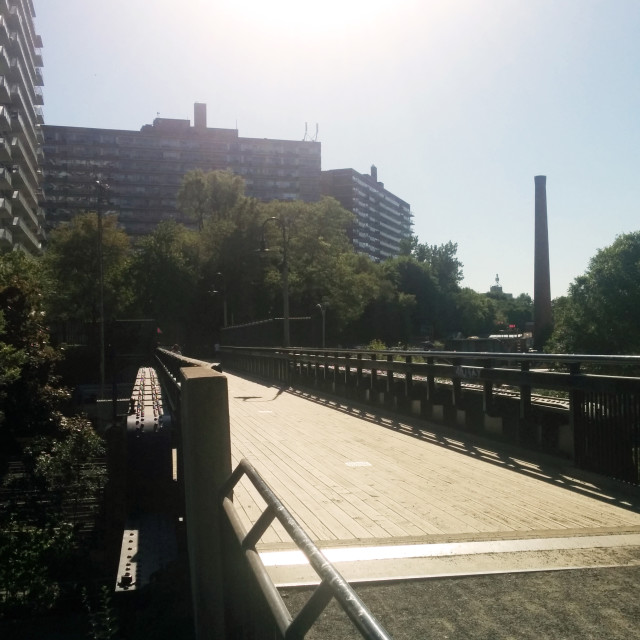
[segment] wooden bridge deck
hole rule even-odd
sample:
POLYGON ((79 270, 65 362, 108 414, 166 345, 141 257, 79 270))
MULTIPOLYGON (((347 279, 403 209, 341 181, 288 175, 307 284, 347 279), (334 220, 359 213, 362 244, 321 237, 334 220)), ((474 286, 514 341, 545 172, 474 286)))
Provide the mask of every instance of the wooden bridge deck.
MULTIPOLYGON (((247 457, 319 547, 354 547, 597 536, 631 534, 631 540, 640 546, 640 494, 635 490, 623 491, 613 482, 588 479, 559 463, 537 462, 524 454, 422 422, 420 431, 410 421, 328 400, 227 374, 228 381, 233 465, 247 457)), ((265 507, 258 493, 243 480, 234 493, 234 502, 247 528, 255 521, 265 507)), ((258 547, 260 551, 294 548, 288 536, 278 524, 267 530, 258 547)))

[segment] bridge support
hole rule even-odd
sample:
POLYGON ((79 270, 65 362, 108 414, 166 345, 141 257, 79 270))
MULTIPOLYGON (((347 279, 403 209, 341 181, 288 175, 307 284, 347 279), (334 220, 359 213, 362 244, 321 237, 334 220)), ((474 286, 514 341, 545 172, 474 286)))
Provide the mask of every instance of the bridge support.
POLYGON ((200 640, 225 638, 224 599, 221 548, 220 510, 218 495, 222 486, 231 474, 231 455, 227 379, 223 374, 201 367, 185 367, 180 370, 181 386, 181 420, 185 497, 185 511, 196 638, 200 640))

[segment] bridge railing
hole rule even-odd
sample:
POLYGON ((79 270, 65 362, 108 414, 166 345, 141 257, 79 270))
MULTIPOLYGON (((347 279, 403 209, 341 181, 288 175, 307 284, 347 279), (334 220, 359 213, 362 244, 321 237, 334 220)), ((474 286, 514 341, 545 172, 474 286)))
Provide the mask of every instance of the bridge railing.
POLYGON ((252 623, 243 616, 236 616, 232 626, 241 630, 240 637, 269 638, 279 637, 293 640, 303 638, 332 599, 336 599, 362 637, 371 640, 388 640, 389 636, 363 603, 349 584, 325 557, 249 462, 245 459, 239 463, 221 492, 223 508, 234 539, 235 554, 224 556, 236 561, 238 554, 245 559, 243 566, 250 570, 243 575, 235 561, 228 574, 235 573, 234 585, 235 591, 233 600, 243 600, 255 603, 259 598, 266 605, 275 624, 275 629, 253 629, 248 633, 252 623), (256 543, 276 518, 304 555, 321 581, 294 619, 268 574, 256 550, 256 543), (234 488, 243 476, 247 477, 265 502, 265 509, 250 530, 246 531, 230 497, 234 488))
POLYGON ((324 557, 247 460, 242 461, 232 474, 227 378, 209 363, 188 358, 164 349, 156 351, 156 370, 172 410, 172 422, 178 431, 178 483, 182 486, 184 497, 183 511, 186 527, 195 629, 198 640, 224 638, 302 638, 333 597, 343 608, 363 638, 374 640, 385 639, 389 637, 348 584, 324 557), (278 519, 319 575, 321 583, 295 618, 291 616, 261 561, 255 546, 274 519, 278 519), (266 508, 249 532, 245 532, 233 506, 233 489, 244 475, 251 481, 265 501, 266 508))
POLYGON ((640 377, 620 373, 640 371, 640 356, 598 356, 561 354, 423 351, 324 350, 299 348, 283 349, 224 347, 221 352, 224 366, 284 384, 337 395, 351 401, 364 402, 423 420, 445 424, 470 433, 489 436, 570 459, 578 467, 636 484, 640 484, 640 377))

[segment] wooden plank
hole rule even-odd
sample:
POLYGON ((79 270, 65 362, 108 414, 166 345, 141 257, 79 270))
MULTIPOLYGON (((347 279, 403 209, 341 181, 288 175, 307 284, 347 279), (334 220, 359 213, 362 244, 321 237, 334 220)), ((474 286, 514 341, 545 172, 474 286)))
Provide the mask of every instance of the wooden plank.
MULTIPOLYGON (((639 510, 623 508, 613 500, 587 495, 598 487, 570 490, 570 478, 500 453, 498 449, 466 443, 464 434, 441 436, 435 428, 417 432, 410 423, 376 415, 374 411, 366 408, 350 412, 336 402, 316 401, 308 394, 289 393, 278 388, 228 374, 234 464, 244 456, 249 459, 311 537, 320 542, 360 544, 373 540, 384 543, 407 538, 427 540, 434 537, 527 535, 533 532, 640 526, 639 510)), ((236 494, 236 500, 247 523, 259 515, 258 500, 249 492, 236 494)), ((283 531, 264 536, 262 544, 287 544, 283 531)))

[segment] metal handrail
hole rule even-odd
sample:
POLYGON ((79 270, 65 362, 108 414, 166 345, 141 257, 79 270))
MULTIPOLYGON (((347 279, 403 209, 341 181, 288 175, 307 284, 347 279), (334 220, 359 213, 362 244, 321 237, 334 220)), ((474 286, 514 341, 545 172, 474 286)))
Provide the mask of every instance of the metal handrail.
POLYGON ((495 363, 505 362, 542 363, 551 364, 555 363, 568 365, 583 364, 595 365, 640 366, 640 355, 594 354, 558 354, 531 352, 515 352, 420 350, 402 350, 390 349, 382 350, 362 348, 352 349, 331 348, 326 349, 307 347, 291 347, 291 348, 223 346, 222 350, 231 353, 263 353, 269 355, 281 354, 291 356, 309 354, 330 354, 339 357, 348 355, 353 357, 357 355, 364 356, 375 355, 379 358, 389 356, 399 357, 412 356, 420 356, 425 359, 430 358, 447 361, 458 360, 466 360, 491 361, 495 363))
POLYGON ((335 598, 364 638, 375 640, 391 639, 389 635, 369 611, 350 585, 325 557, 250 463, 242 459, 221 490, 222 505, 248 563, 254 574, 283 638, 303 638, 330 601, 335 598), (321 582, 294 619, 266 570, 255 548, 256 544, 275 518, 278 520, 298 547, 305 555, 321 582), (232 500, 228 497, 237 483, 245 474, 268 505, 250 530, 246 532, 235 510, 232 500))

